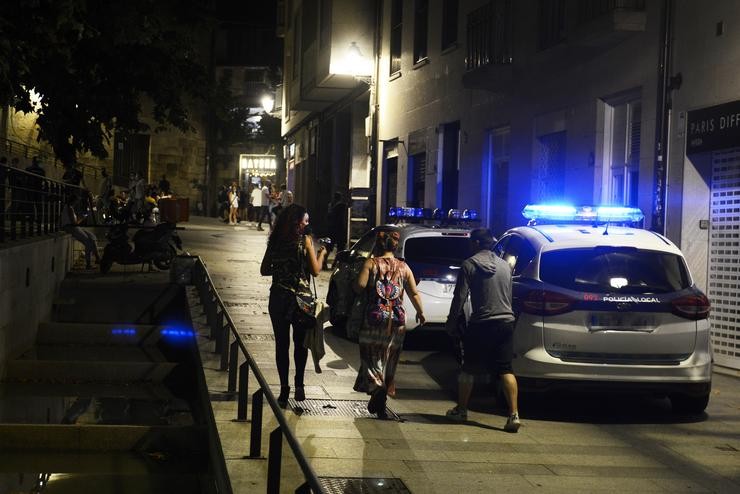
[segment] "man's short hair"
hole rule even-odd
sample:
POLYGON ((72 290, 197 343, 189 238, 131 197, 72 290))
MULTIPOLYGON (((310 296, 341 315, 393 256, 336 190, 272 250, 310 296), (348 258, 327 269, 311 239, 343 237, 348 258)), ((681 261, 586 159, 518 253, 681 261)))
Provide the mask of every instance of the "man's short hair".
POLYGON ((471 231, 470 240, 477 242, 483 247, 490 247, 494 242, 494 237, 490 229, 484 228, 478 228, 471 231))

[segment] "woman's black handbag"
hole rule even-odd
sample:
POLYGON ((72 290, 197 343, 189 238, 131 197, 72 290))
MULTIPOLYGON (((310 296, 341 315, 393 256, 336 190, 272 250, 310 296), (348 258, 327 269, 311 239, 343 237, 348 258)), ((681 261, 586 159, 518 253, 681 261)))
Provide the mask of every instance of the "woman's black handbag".
MULTIPOLYGON (((317 321, 317 316, 316 312, 318 306, 317 302, 318 300, 315 279, 309 272, 308 275, 313 282, 313 293, 296 293, 295 297, 298 308, 295 317, 295 323, 301 326, 314 326, 317 321)), ((303 258, 302 260, 302 269, 303 267, 303 258)))

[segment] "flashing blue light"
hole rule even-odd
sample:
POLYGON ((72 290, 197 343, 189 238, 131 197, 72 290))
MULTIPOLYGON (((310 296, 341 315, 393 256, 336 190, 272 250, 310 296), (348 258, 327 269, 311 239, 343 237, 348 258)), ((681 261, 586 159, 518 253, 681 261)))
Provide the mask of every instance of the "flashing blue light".
POLYGON ((567 205, 536 205, 528 205, 522 210, 522 214, 526 219, 558 222, 607 223, 605 222, 627 223, 635 223, 643 220, 644 216, 642 212, 637 208, 618 206, 601 206, 597 207, 587 206, 576 207, 567 205))
POLYGON ((477 220, 478 218, 478 211, 473 209, 465 209, 462 213, 462 219, 469 220, 477 220))
POLYGON ((571 221, 575 218, 577 210, 574 206, 566 205, 557 205, 535 204, 533 205, 528 205, 522 210, 522 214, 526 219, 533 220, 538 220, 538 219, 554 221, 571 221))
POLYGON ((390 207, 388 211, 388 217, 390 218, 394 218, 398 217, 398 208, 394 207, 390 207))
POLYGON ((137 334, 137 333, 136 329, 130 328, 113 328, 115 329, 111 329, 111 335, 124 335, 133 336, 137 334))
POLYGON ((622 222, 626 221, 631 222, 638 222, 644 220, 644 215, 639 208, 615 206, 602 206, 597 208, 597 217, 599 222, 622 222))
POLYGON ((450 209, 448 212, 448 218, 453 219, 461 219, 462 213, 463 212, 458 209, 450 209))

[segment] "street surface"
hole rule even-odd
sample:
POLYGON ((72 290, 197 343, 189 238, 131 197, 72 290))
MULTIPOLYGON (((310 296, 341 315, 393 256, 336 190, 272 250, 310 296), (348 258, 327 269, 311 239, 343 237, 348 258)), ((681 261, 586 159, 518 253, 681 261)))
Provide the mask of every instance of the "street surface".
MULTIPOLYGON (((444 417, 445 411, 454 405, 456 365, 443 336, 410 333, 399 367, 397 397, 389 400, 389 407, 401 416, 402 421, 347 417, 298 416, 290 410, 285 413, 319 477, 399 477, 412 493, 493 492, 584 493, 603 492, 740 493, 740 377, 715 374, 711 402, 703 416, 673 415, 667 399, 617 395, 550 395, 524 400, 519 407, 523 425, 518 434, 504 433, 505 411, 494 404, 488 385, 476 386, 467 424, 452 423, 444 417)), ((267 232, 257 232, 253 224, 231 227, 213 218, 193 217, 181 233, 185 250, 203 257, 224 302, 276 395, 279 389, 267 304, 270 279, 259 276, 259 266, 266 244, 267 232)), ((217 357, 211 353, 214 344, 201 337, 201 352, 223 447, 235 492, 264 492, 266 460, 244 458, 249 448, 249 423, 236 423, 236 402, 221 399, 226 388, 226 375, 217 371, 217 357)), ((306 373, 306 392, 308 399, 364 400, 366 395, 352 391, 359 360, 357 345, 332 333, 331 327, 325 333, 327 354, 322 361, 323 373, 315 374, 310 355, 306 373)), ((282 492, 293 492, 301 482, 300 473, 285 443, 282 492)), ((317 281, 320 298, 325 295, 329 272, 323 272, 317 281)), ((275 422, 268 410, 264 412, 265 431, 273 430, 275 422)), ((266 454, 267 432, 264 432, 262 455, 266 454)), ((197 328, 204 317, 195 320, 197 328)))

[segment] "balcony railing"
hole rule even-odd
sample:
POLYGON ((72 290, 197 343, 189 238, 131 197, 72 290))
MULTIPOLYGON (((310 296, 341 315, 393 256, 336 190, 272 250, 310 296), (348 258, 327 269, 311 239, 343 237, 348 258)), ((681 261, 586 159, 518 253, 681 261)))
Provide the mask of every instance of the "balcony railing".
POLYGON ((468 14, 467 23, 467 47, 466 70, 470 71, 487 65, 498 64, 510 64, 512 60, 512 0, 494 0, 468 14))
POLYGON ((609 13, 619 11, 644 11, 646 7, 646 0, 578 0, 577 22, 579 25, 590 21, 609 13))
MULTIPOLYGON (((13 157, 17 157, 26 162, 35 156, 39 158, 42 163, 49 164, 53 164, 54 168, 59 170, 59 175, 61 175, 61 171, 63 167, 62 163, 52 154, 42 149, 15 141, 11 139, 6 139, 0 138, 0 156, 6 156, 9 160, 13 157)), ((95 178, 99 177, 103 167, 89 163, 84 160, 77 160, 77 165, 84 175, 95 178)))

